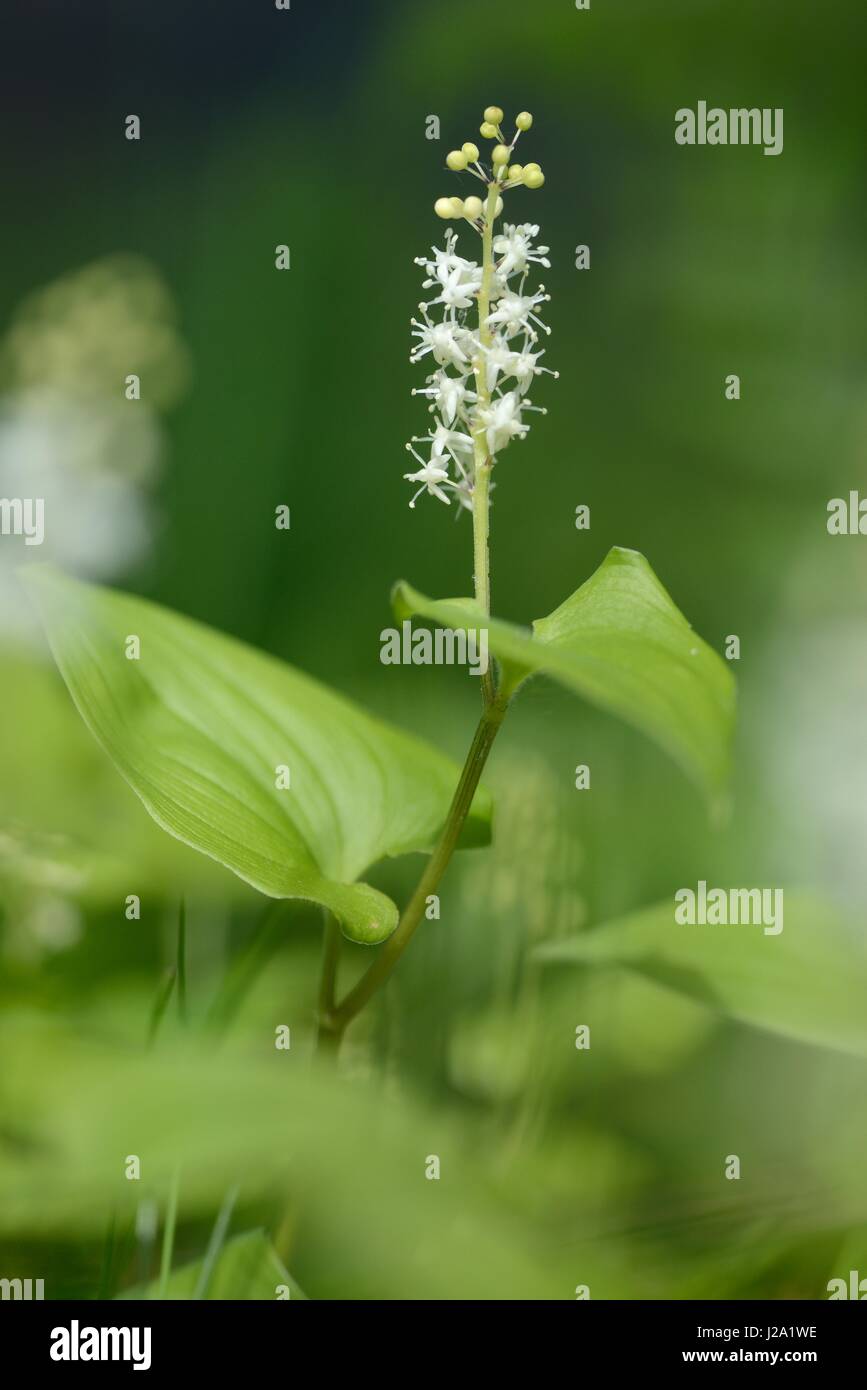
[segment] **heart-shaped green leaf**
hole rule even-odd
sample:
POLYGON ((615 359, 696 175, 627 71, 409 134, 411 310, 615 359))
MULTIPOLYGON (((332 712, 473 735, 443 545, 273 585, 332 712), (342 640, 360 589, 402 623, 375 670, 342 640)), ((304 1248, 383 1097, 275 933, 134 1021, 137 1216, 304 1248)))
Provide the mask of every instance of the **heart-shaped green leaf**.
MULTIPOLYGON (((82 718, 159 825, 180 840, 215 859, 270 897, 308 899, 332 909, 347 936, 371 944, 386 939, 397 923, 397 909, 387 896, 356 879, 381 858, 430 847, 445 819, 460 770, 429 745, 374 718, 304 674, 237 641, 147 601, 75 581, 42 567, 29 570, 26 582, 37 603, 59 667, 82 718), (132 660, 127 655, 132 637, 138 638, 140 655, 132 660)), ((490 798, 480 791, 465 825, 464 844, 485 843, 489 834, 490 798)))
POLYGON ((767 935, 761 924, 687 925, 676 922, 674 900, 597 927, 570 938, 540 946, 533 954, 543 961, 588 965, 617 965, 633 970, 727 1015, 788 1037, 867 1057, 867 959, 860 930, 844 921, 833 906, 804 897, 785 895, 781 932, 767 935))
POLYGON ((544 672, 653 737, 712 796, 720 795, 727 779, 735 706, 734 680, 723 659, 696 635, 640 553, 614 547, 596 572, 553 613, 534 622, 532 631, 495 619, 486 619, 473 599, 430 600, 401 581, 392 596, 397 616, 420 615, 445 627, 486 627, 489 649, 502 664, 504 689, 510 694, 533 672, 544 672))

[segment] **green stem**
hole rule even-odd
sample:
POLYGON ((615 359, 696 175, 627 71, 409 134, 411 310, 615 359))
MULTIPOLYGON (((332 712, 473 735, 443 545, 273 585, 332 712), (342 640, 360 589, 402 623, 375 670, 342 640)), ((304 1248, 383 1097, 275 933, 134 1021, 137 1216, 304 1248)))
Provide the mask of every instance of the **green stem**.
POLYGON ((165 1301, 170 1277, 174 1246, 179 1190, 180 1172, 177 1167, 172 1174, 164 1225, 157 1298, 165 1301))
POLYGON ((507 704, 496 699, 483 712, 463 768, 440 839, 423 872, 414 893, 406 907, 395 931, 361 979, 328 1018, 327 1025, 338 1041, 346 1027, 390 976, 406 948, 422 918, 429 896, 435 892, 453 854, 491 748, 505 716, 507 704))
POLYGON ((324 909, 324 927, 322 963, 319 993, 319 1004, 316 1043, 316 1050, 320 1051, 339 1044, 341 1032, 336 1031, 332 1024, 336 995, 337 973, 341 935, 339 926, 335 917, 329 910, 324 909))
POLYGON ((187 1024, 186 963, 186 907, 185 896, 180 897, 178 924, 177 959, 178 1009, 179 1018, 182 1024, 187 1024))
MULTIPOLYGON (((490 461, 476 463, 473 497, 474 558, 475 592, 476 601, 487 617, 490 613, 489 542, 489 495, 490 461)), ((489 657, 488 668, 481 678, 483 698, 486 706, 491 706, 495 695, 491 661, 489 657)))
MULTIPOLYGON (((474 447, 473 527, 474 539, 474 580, 476 601, 487 617, 490 613, 489 516, 489 487, 493 460, 488 452, 483 425, 472 430, 474 447)), ((483 347, 489 347, 493 338, 487 322, 490 311, 490 295, 493 272, 493 227, 499 185, 495 180, 488 189, 483 236, 482 278, 478 301, 479 339, 483 347)), ((485 353, 480 352, 474 362, 477 402, 477 408, 489 406, 491 397, 488 385, 485 353)), ((490 667, 482 678, 482 693, 487 708, 495 701, 495 691, 492 671, 490 667)))
MULTIPOLYGON (((484 709, 465 762, 439 842, 431 856, 395 930, 364 975, 336 1008, 334 1004, 334 978, 333 947, 326 932, 317 1045, 338 1049, 346 1027, 390 977, 424 915, 428 897, 434 894, 453 854, 491 748, 506 712, 509 697, 496 691, 491 665, 482 677, 484 709)), ((487 618, 490 614, 489 518, 490 477, 494 461, 487 448, 484 425, 472 429, 474 451, 473 526, 475 600, 487 618)), ((493 227, 500 182, 495 179, 489 187, 485 211, 482 277, 478 300, 479 340, 484 349, 493 341, 488 322, 493 271, 493 227)), ((474 362, 477 407, 486 408, 491 400, 484 352, 479 352, 474 362)))
POLYGON ((199 1301, 207 1299, 216 1266, 224 1247, 239 1189, 236 1184, 227 1192, 217 1216, 200 1269, 195 1289, 192 1295, 192 1300, 199 1301))
POLYGON ((152 1047, 155 1041, 177 980, 177 972, 176 967, 171 967, 165 972, 153 1004, 149 1021, 147 1039, 147 1048, 152 1047))
POLYGON ((285 938, 284 914, 287 900, 276 900, 271 902, 262 915, 252 937, 241 956, 234 962, 208 1012, 207 1026, 221 1036, 228 1031, 248 994, 262 971, 285 938))

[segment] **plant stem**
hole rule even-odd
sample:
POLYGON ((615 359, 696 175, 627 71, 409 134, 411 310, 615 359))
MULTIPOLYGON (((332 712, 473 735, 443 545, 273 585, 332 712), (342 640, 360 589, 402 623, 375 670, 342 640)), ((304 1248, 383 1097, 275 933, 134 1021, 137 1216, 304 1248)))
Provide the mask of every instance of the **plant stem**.
POLYGON ((178 1013, 181 1023, 185 1025, 187 1021, 186 970, 186 905, 185 896, 181 895, 179 906, 177 953, 178 1013))
POLYGON ((395 931, 385 943, 375 960, 357 984, 325 1021, 326 1027, 338 1043, 346 1027, 390 976, 412 937, 423 915, 428 896, 435 892, 452 856, 491 748, 505 716, 507 703, 495 699, 483 712, 465 762, 440 839, 426 866, 395 931))
MULTIPOLYGON (((488 450, 483 425, 473 429, 474 457, 473 518, 474 550, 474 583, 476 600, 486 616, 490 614, 489 519, 489 485, 493 462, 488 450)), ((490 311, 490 295, 493 270, 493 225, 499 186, 495 180, 488 190, 483 235, 482 279, 478 299, 479 340, 483 348, 489 347, 492 340, 487 321, 490 311)), ((480 352, 474 362, 477 402, 477 408, 486 408, 490 403, 485 352, 480 352)), ((496 698, 491 666, 482 677, 482 692, 486 708, 491 706, 496 698)))
POLYGON ((276 900, 271 902, 262 915, 242 955, 234 962, 208 1012, 206 1025, 221 1037, 227 1032, 260 973, 285 937, 285 925, 283 920, 287 900, 276 900))
POLYGON ((169 1003, 177 978, 177 970, 174 966, 167 969, 164 974, 152 1007, 148 1028, 147 1041, 147 1048, 153 1047, 163 1018, 169 1003))
POLYGON ((227 1192, 217 1216, 200 1269, 195 1289, 191 1299, 197 1301, 207 1299, 217 1263, 224 1247, 239 1189, 236 1184, 227 1192))
MULTIPOLYGON (((490 615, 489 538, 489 494, 490 460, 476 464, 473 497, 474 560, 475 596, 486 617, 490 615)), ((491 660, 489 656, 488 668, 481 677, 482 693, 486 708, 491 705, 495 697, 491 660)))
POLYGON ((339 1042, 339 1035, 335 1040, 335 1031, 329 1022, 333 1015, 336 995, 337 971, 340 947, 340 929, 335 917, 328 909, 324 909, 324 926, 323 949, 319 994, 319 1004, 316 1049, 320 1050, 334 1042, 339 1042))
MULTIPOLYGON (((396 928, 364 975, 339 1006, 335 1007, 336 948, 330 932, 338 930, 332 921, 326 926, 317 1047, 338 1049, 346 1027, 391 975, 421 920, 429 897, 435 892, 452 856, 486 762, 508 706, 508 697, 497 694, 491 664, 481 678, 484 709, 465 761, 441 837, 396 928)), ((475 600, 487 618, 490 614, 489 516, 490 478, 494 461, 488 449, 484 426, 478 424, 472 431, 474 449, 473 528, 475 600)), ((493 340, 488 323, 493 272, 493 227, 501 183, 495 178, 488 189, 484 220, 482 278, 478 299, 479 342, 484 350, 493 340)), ((489 407, 491 398, 484 351, 480 351, 474 361, 477 409, 489 407)))
POLYGON ((179 1191, 180 1171, 177 1167, 173 1173, 170 1186, 164 1225, 157 1299, 165 1300, 170 1277, 174 1246, 179 1191))

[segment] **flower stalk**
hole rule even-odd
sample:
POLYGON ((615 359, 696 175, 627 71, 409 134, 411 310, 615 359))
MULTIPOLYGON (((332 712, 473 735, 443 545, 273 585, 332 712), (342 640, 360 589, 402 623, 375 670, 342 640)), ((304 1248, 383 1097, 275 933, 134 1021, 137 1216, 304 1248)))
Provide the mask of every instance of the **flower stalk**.
POLYGON ((507 710, 507 701, 495 700, 482 714, 465 762, 440 839, 423 872, 394 932, 383 945, 373 963, 341 1003, 321 1019, 319 1030, 338 1046, 346 1027, 390 976, 422 919, 428 896, 435 892, 451 859, 490 752, 507 710))
MULTIPOLYGON (((504 210, 504 194, 518 187, 538 190, 545 181, 540 165, 514 163, 513 154, 520 135, 532 127, 530 112, 519 113, 511 143, 505 143, 502 109, 487 107, 479 130, 484 139, 495 141, 487 167, 476 144, 469 141, 447 155, 446 166, 457 174, 467 173, 485 185, 485 197, 440 197, 433 208, 442 220, 467 222, 481 238, 481 264, 457 253, 457 233, 447 231, 444 248, 432 247, 433 256, 416 259, 426 272, 423 289, 435 291, 431 299, 419 305, 420 318, 412 320, 413 363, 430 357, 434 369, 414 394, 426 397, 435 423, 426 436, 415 436, 406 447, 420 467, 404 476, 418 486, 409 506, 424 492, 473 515, 474 598, 487 619, 490 614, 489 520, 493 472, 499 455, 514 438, 524 438, 528 430, 527 412, 544 410, 533 405, 527 394, 531 382, 542 373, 558 374, 540 365, 539 332, 550 333, 537 311, 549 298, 543 286, 528 294, 526 284, 532 265, 549 266, 547 247, 534 245, 538 225, 506 223, 498 235, 495 222, 504 210), (473 308, 477 321, 467 322, 473 308), (415 446, 426 446, 426 457, 415 446)), ((440 838, 395 929, 363 976, 338 1005, 335 1000, 337 946, 334 922, 327 924, 320 995, 318 1045, 336 1050, 346 1028, 391 975, 423 917, 427 900, 436 890, 451 859, 491 749, 508 708, 509 693, 498 689, 491 666, 482 678, 483 711, 465 761, 440 838)))
MULTIPOLYGON (((474 484, 472 500, 474 543, 474 576, 475 598, 486 617, 490 616, 489 511, 490 503, 490 477, 493 464, 487 448, 483 427, 479 424, 472 435, 474 451, 474 484)), ((479 349, 474 362, 477 403, 482 410, 490 408, 490 390, 488 385, 486 351, 490 349, 492 336, 488 322, 493 264, 493 226, 499 189, 498 181, 492 181, 487 198, 483 236, 482 274, 478 302, 478 333, 479 349)), ((491 705, 495 697, 493 670, 491 663, 482 678, 482 694, 486 708, 491 705)))

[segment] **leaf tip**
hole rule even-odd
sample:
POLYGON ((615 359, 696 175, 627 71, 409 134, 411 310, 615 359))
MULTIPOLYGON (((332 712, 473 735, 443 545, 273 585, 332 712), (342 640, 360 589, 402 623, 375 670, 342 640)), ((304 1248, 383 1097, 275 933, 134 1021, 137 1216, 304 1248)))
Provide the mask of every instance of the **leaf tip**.
POLYGON ((390 604, 395 617, 400 621, 412 616, 414 609, 408 597, 410 590, 406 580, 400 579, 393 584, 390 593, 390 604))

